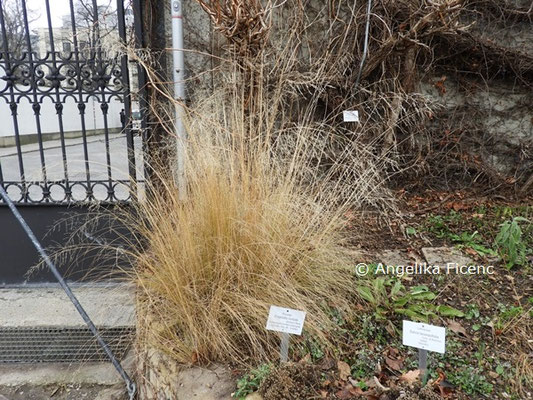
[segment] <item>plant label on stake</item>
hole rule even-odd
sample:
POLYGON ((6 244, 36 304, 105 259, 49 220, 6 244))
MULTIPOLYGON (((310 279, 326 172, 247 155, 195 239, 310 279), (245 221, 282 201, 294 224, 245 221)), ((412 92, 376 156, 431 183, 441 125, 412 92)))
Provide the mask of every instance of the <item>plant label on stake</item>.
POLYGON ((343 112, 343 118, 344 122, 359 122, 359 114, 357 110, 346 110, 344 111, 343 112))
POLYGON ((422 323, 416 323, 411 321, 403 320, 403 330, 402 341, 403 345, 419 348, 419 367, 421 374, 423 383, 425 383, 427 372, 427 352, 430 351, 437 352, 443 354, 445 353, 445 328, 422 323))
POLYGON ((292 309, 275 306, 271 305, 266 327, 267 330, 282 332, 280 353, 281 362, 288 362, 289 334, 301 335, 303 328, 306 312, 292 309))

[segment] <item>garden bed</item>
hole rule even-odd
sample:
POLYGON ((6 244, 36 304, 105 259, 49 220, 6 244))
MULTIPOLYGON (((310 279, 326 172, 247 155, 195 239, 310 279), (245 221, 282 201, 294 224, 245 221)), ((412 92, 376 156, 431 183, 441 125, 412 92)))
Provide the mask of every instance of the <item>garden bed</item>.
POLYGON ((347 315, 336 310, 334 296, 327 302, 332 313, 337 313, 337 327, 328 333, 335 349, 323 349, 318 342, 305 335, 293 341, 292 363, 281 367, 263 365, 251 373, 245 374, 239 383, 237 398, 258 388, 264 399, 308 399, 310 389, 317 398, 336 399, 360 398, 365 399, 435 398, 464 399, 527 399, 532 397, 533 371, 532 365, 533 335, 533 285, 531 260, 533 244, 532 226, 530 222, 520 223, 526 255, 523 265, 506 268, 494 243, 503 223, 517 217, 531 219, 533 210, 529 202, 514 203, 500 199, 483 199, 479 196, 469 198, 463 193, 443 194, 428 192, 420 196, 403 196, 404 217, 401 223, 380 227, 378 222, 366 216, 349 215, 359 246, 357 250, 368 254, 367 263, 375 270, 381 261, 386 265, 403 263, 412 264, 425 262, 422 248, 446 246, 453 253, 459 250, 476 265, 494 265, 493 274, 424 274, 399 277, 369 274, 365 277, 350 276, 357 291, 362 287, 371 288, 370 294, 353 306, 353 314, 347 315), (418 355, 416 349, 402 346, 401 328, 403 319, 417 319, 416 313, 426 313, 432 324, 446 327, 446 354, 429 353, 429 383, 422 393, 417 371, 418 355), (381 295, 374 281, 383 279, 385 296, 381 295), (404 307, 393 306, 394 301, 407 298, 404 307), (391 290, 398 281, 399 294, 393 295, 391 290), (427 295, 417 298, 414 290, 421 290, 427 295), (375 254, 384 254, 383 260, 375 254))

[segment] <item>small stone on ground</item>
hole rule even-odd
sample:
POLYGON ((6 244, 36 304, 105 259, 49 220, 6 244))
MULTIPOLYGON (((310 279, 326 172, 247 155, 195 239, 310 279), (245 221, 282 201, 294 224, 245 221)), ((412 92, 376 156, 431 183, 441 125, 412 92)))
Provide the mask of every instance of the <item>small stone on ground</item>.
POLYGON ((413 259, 412 261, 406 251, 400 250, 384 250, 377 255, 377 262, 380 262, 386 265, 392 265, 396 266, 401 265, 409 265, 413 264, 413 259))
POLYGON ((442 267, 446 267, 448 263, 451 263, 459 265, 474 265, 473 261, 468 257, 463 254, 460 250, 454 248, 446 247, 427 247, 421 249, 422 252, 426 260, 429 265, 437 265, 442 267))
POLYGON ((250 394, 244 399, 247 400, 263 400, 263 397, 257 392, 255 392, 250 394))
POLYGON ((231 399, 231 394, 235 389, 235 383, 230 371, 222 366, 218 366, 212 369, 200 368, 191 368, 180 371, 177 378, 178 386, 176 391, 177 399, 182 400, 194 399, 211 400, 224 400, 231 399))

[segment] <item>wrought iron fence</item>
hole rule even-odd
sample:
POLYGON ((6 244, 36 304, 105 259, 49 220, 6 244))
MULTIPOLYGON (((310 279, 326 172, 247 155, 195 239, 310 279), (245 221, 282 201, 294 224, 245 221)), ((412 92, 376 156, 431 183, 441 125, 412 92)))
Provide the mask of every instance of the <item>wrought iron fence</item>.
POLYGON ((0 111, 10 115, 11 121, 0 118, 0 139, 4 138, 4 146, 0 148, 0 182, 14 201, 20 204, 68 204, 76 202, 115 202, 129 199, 136 194, 143 180, 142 141, 146 127, 143 108, 143 71, 128 60, 126 47, 141 42, 140 1, 118 0, 102 6, 97 0, 69 0, 59 26, 56 21, 59 10, 52 10, 55 1, 42 0, 41 19, 33 22, 26 0, 0 0, 0 22, 2 39, 0 45, 0 111), (139 121, 132 120, 132 115, 142 115, 139 121), (13 14, 13 7, 21 12, 13 14))

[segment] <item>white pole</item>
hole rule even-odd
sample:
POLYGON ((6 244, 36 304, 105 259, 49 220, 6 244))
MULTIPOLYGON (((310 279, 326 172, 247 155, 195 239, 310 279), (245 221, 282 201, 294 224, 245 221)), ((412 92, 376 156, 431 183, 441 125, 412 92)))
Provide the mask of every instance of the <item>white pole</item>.
POLYGON ((172 37, 173 59, 173 71, 174 93, 176 148, 176 181, 178 188, 180 198, 185 198, 186 194, 185 169, 184 157, 185 159, 185 148, 186 134, 183 122, 185 94, 185 72, 183 34, 183 21, 182 0, 170 0, 172 13, 172 37))

